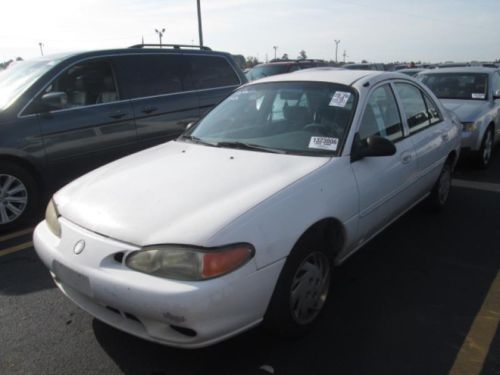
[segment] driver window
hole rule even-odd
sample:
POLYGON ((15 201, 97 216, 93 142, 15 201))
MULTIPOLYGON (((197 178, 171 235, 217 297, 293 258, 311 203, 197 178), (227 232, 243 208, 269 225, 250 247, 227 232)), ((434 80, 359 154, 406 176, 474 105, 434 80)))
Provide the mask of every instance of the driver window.
POLYGON ((106 61, 93 61, 78 64, 73 66, 68 69, 60 76, 46 89, 44 93, 57 92, 62 92, 66 93, 68 100, 65 108, 73 108, 105 103, 113 102, 119 99, 110 63, 106 61))
POLYGON ((392 90, 388 83, 374 90, 370 96, 364 112, 359 131, 360 140, 365 140, 372 135, 381 136, 395 142, 403 137, 402 122, 396 101, 392 90))

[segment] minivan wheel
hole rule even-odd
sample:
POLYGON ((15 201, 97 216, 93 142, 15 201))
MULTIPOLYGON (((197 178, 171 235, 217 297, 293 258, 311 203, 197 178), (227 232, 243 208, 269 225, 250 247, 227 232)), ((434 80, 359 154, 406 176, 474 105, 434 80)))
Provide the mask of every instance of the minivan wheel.
POLYGON ((314 242, 308 241, 301 244, 300 240, 287 259, 276 286, 270 303, 264 319, 264 326, 267 330, 284 337, 299 337, 308 332, 317 320, 326 302, 330 286, 331 272, 331 261, 324 250, 314 242))
POLYGON ((480 149, 478 155, 478 168, 484 169, 488 167, 490 163, 492 157, 493 149, 493 132, 491 128, 488 128, 483 138, 480 149))
POLYGON ((38 203, 39 196, 36 184, 32 176, 23 168, 11 162, 0 162, 0 230, 3 231, 17 227, 26 221, 35 210, 38 203))
POLYGON ((438 179, 432 189, 430 194, 427 199, 427 208, 431 211, 436 212, 442 210, 448 201, 449 193, 451 189, 452 171, 451 162, 448 160, 444 165, 438 178, 438 179))

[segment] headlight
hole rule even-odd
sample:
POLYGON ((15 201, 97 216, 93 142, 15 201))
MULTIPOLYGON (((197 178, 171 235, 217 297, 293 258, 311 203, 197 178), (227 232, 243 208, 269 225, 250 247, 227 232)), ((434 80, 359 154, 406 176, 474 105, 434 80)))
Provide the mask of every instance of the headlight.
POLYGON ((61 235, 61 229, 60 224, 58 219, 60 215, 57 211, 57 209, 52 199, 48 204, 45 215, 45 219, 49 228, 52 232, 52 233, 58 237, 62 236, 61 235))
POLYGON ((477 123, 473 122, 465 122, 467 123, 463 123, 463 131, 468 132, 473 132, 478 129, 477 123))
POLYGON ((237 244, 220 248, 210 249, 206 249, 180 245, 171 245, 153 246, 140 251, 134 252, 127 256, 125 263, 131 269, 148 274, 165 278, 188 281, 200 281, 224 275, 240 267, 253 257, 254 251, 253 247, 248 244, 237 244))

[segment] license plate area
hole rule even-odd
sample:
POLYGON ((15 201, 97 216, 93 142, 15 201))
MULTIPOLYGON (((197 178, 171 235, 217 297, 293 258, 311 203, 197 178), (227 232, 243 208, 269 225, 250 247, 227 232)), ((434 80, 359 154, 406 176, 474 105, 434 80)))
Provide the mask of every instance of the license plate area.
POLYGON ((56 260, 52 263, 52 270, 56 277, 61 283, 66 285, 90 297, 92 296, 89 278, 67 267, 56 260))

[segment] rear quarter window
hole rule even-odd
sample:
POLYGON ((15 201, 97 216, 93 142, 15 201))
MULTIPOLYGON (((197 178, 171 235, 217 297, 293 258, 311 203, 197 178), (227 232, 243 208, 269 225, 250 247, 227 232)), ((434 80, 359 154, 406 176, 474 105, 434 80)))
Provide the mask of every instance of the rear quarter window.
POLYGON ((240 85, 241 83, 239 78, 233 68, 225 58, 218 56, 201 56, 191 55, 186 57, 189 61, 191 67, 193 83, 194 87, 198 89, 206 89, 219 87, 240 85))

